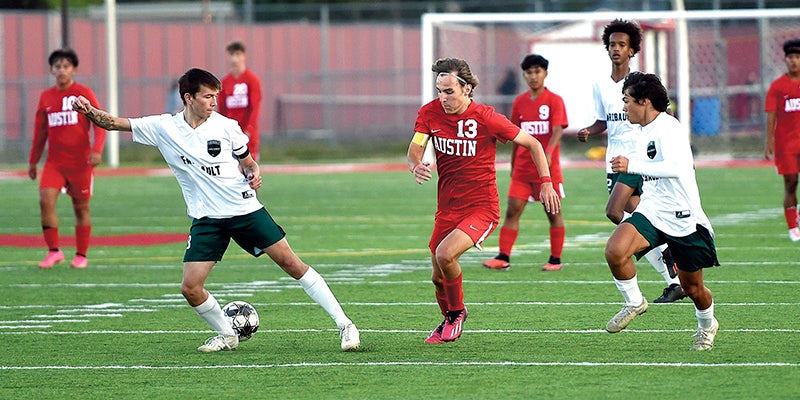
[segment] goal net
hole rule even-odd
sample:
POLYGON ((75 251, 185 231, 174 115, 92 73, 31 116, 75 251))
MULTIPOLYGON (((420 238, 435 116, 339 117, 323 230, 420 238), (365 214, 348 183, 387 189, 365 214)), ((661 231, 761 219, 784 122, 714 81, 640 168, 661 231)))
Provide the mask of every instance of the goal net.
MULTIPOLYGON (((425 14, 422 19, 422 102, 435 98, 435 81, 429 67, 439 57, 455 57, 467 60, 481 81, 475 93, 478 101, 489 104, 507 114, 514 96, 527 90, 519 65, 524 55, 538 53, 550 61, 546 87, 564 98, 569 121, 562 147, 566 153, 575 142, 568 137, 594 122, 591 87, 593 81, 610 73, 610 61, 601 40, 603 26, 618 18, 637 21, 643 29, 642 49, 632 60, 632 68, 659 75, 669 90, 676 116, 691 127, 692 141, 699 154, 717 157, 756 158, 763 154, 765 117, 763 110, 764 97, 769 84, 786 70, 782 45, 785 40, 800 37, 800 8, 793 9, 635 12, 533 13, 425 14)), ((572 146, 582 154, 587 146, 572 146)))

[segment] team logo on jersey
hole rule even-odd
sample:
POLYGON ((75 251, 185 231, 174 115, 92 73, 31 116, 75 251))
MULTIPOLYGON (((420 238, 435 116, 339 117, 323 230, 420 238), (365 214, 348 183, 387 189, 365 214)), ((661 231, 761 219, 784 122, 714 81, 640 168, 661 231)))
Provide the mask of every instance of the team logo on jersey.
POLYGON ((650 159, 654 159, 654 158, 657 154, 656 146, 654 141, 650 141, 647 146, 647 155, 650 159))
POLYGON ((209 140, 207 143, 207 150, 209 154, 213 157, 215 157, 219 155, 221 151, 221 142, 218 140, 209 140))

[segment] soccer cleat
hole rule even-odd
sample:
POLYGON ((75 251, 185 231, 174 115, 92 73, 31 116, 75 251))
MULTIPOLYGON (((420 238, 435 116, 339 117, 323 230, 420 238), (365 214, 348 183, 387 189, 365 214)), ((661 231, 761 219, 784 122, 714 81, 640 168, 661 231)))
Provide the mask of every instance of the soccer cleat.
POLYGON ((789 229, 788 233, 791 241, 796 242, 800 241, 800 227, 794 227, 796 228, 789 229))
POLYGON ((88 261, 86 257, 81 255, 76 255, 73 259, 71 263, 71 267, 74 268, 79 269, 83 269, 87 268, 88 264, 88 261))
POLYGON ((429 335, 424 342, 427 344, 440 344, 445 342, 442 339, 442 334, 444 327, 446 321, 442 321, 429 335))
POLYGON ((348 351, 357 350, 360 346, 360 334, 357 328, 353 323, 349 323, 344 327, 340 329, 341 347, 342 351, 348 351))
POLYGON ((662 260, 664 263, 671 278, 675 278, 678 274, 677 270, 677 266, 673 258, 670 250, 667 246, 662 253, 662 260))
POLYGON ((457 339, 462 335, 463 325, 468 315, 467 309, 455 311, 447 311, 441 336, 442 341, 447 342, 453 341, 457 339))
POLYGON ((670 284, 668 287, 664 288, 662 295, 653 301, 653 303, 671 303, 684 298, 688 296, 684 292, 679 284, 670 284))
POLYGON ((510 267, 510 263, 511 262, 496 258, 492 258, 494 259, 485 260, 482 264, 485 268, 497 270, 506 270, 510 267))
POLYGON ((637 316, 646 312, 648 307, 647 301, 643 297, 641 305, 635 306, 630 306, 626 305, 606 324, 606 330, 610 333, 616 333, 626 328, 629 323, 637 316))
POLYGON ((61 262, 65 259, 63 252, 60 250, 56 250, 54 251, 48 251, 48 253, 42 262, 39 263, 39 268, 45 269, 52 268, 56 264, 61 262))
POLYGON ((719 328, 719 324, 715 317, 713 323, 711 327, 707 329, 698 328, 697 332, 695 335, 696 340, 695 341, 690 350, 701 351, 705 351, 713 349, 715 337, 719 328))
POLYGON ((561 270, 562 266, 562 264, 561 263, 555 264, 548 262, 542 268, 543 271, 557 271, 561 270))
POLYGON ((219 335, 207 339, 202 346, 198 347, 198 351, 203 352, 214 352, 221 351, 234 350, 238 347, 239 341, 238 336, 234 335, 230 336, 226 335, 219 335))

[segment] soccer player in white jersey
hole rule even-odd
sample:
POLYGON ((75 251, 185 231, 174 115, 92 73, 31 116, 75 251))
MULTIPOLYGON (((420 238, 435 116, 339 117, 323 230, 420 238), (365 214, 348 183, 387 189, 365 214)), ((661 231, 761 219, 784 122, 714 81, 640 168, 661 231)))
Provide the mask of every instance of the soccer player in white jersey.
POLYGON ((694 303, 698 325, 696 339, 691 350, 711 350, 720 324, 714 316, 714 305, 711 291, 704 285, 703 268, 718 266, 713 229, 701 206, 688 132, 675 118, 665 112, 670 103, 667 92, 656 75, 633 72, 625 79, 623 87, 624 111, 632 124, 638 124, 633 131, 637 139, 633 151, 628 155, 613 155, 610 164, 614 172, 641 175, 644 179, 643 192, 640 201, 631 216, 619 224, 607 242, 605 256, 617 286, 625 301, 625 306, 606 324, 606 331, 613 333, 621 331, 637 316, 647 311, 648 305, 638 286, 636 269, 632 256, 639 258, 652 249, 664 243, 668 244, 675 260, 683 290, 694 303))
POLYGON ((265 253, 288 274, 299 282, 308 295, 327 311, 339 327, 342 351, 356 350, 360 345, 359 331, 346 315, 322 276, 300 259, 289 246, 282 228, 276 224, 265 208, 255 196, 262 183, 258 165, 249 152, 247 146, 248 139, 235 120, 229 119, 214 111, 221 86, 220 82, 212 73, 199 69, 190 69, 177 81, 185 110, 174 115, 166 114, 134 118, 116 117, 94 107, 82 96, 75 100, 73 108, 100 126, 110 130, 131 131, 134 142, 157 147, 180 184, 192 223, 188 242, 184 257, 182 294, 202 319, 219 334, 208 339, 198 350, 204 352, 237 349, 239 340, 216 299, 203 287, 208 275, 217 262, 221 260, 232 238, 246 252, 257 257, 265 253))
MULTIPOLYGON (((598 135, 607 131, 606 169, 607 175, 607 188, 610 196, 606 206, 606 216, 617 225, 631 213, 638 203, 642 192, 642 180, 640 176, 613 172, 610 168, 611 156, 629 154, 632 150, 635 139, 632 134, 633 128, 623 110, 623 104, 620 95, 624 79, 630 72, 630 59, 640 51, 642 36, 641 28, 634 22, 617 19, 605 26, 602 38, 612 64, 611 75, 594 83, 593 89, 596 119, 594 124, 578 131, 578 139, 583 142, 587 141, 589 136, 598 135)), ((657 272, 662 275, 667 284, 660 297, 655 299, 654 303, 667 303, 677 301, 687 296, 682 290, 667 246, 661 246, 645 256, 657 272)))

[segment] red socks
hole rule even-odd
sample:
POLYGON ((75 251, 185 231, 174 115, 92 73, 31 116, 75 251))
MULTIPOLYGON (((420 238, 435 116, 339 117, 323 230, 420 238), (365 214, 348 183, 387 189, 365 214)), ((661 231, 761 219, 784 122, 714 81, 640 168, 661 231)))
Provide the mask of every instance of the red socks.
POLYGON ((448 307, 448 311, 457 311, 465 309, 463 301, 462 274, 461 274, 456 278, 452 280, 443 279, 446 299, 448 307))
POLYGON ((448 312, 448 307, 447 296, 443 293, 436 292, 436 299, 441 311, 442 315, 446 315, 447 310, 448 312))
POLYGON ((797 215, 797 208, 795 207, 789 207, 784 210, 784 212, 786 220, 788 227, 788 229, 792 229, 798 227, 797 215))
POLYGON ((60 245, 59 240, 59 232, 58 227, 43 227, 43 234, 46 245, 50 251, 58 250, 60 245))
POLYGON ((76 254, 86 256, 88 251, 92 227, 91 224, 87 226, 75 226, 76 242, 76 254))
POLYGON ((550 238, 551 256, 555 258, 561 258, 561 252, 562 254, 565 238, 565 227, 557 227, 553 228, 550 228, 549 232, 550 234, 550 238))
POLYGON ((501 227, 500 231, 499 244, 499 253, 510 256, 512 248, 518 236, 519 232, 520 231, 511 229, 505 227, 501 227))

